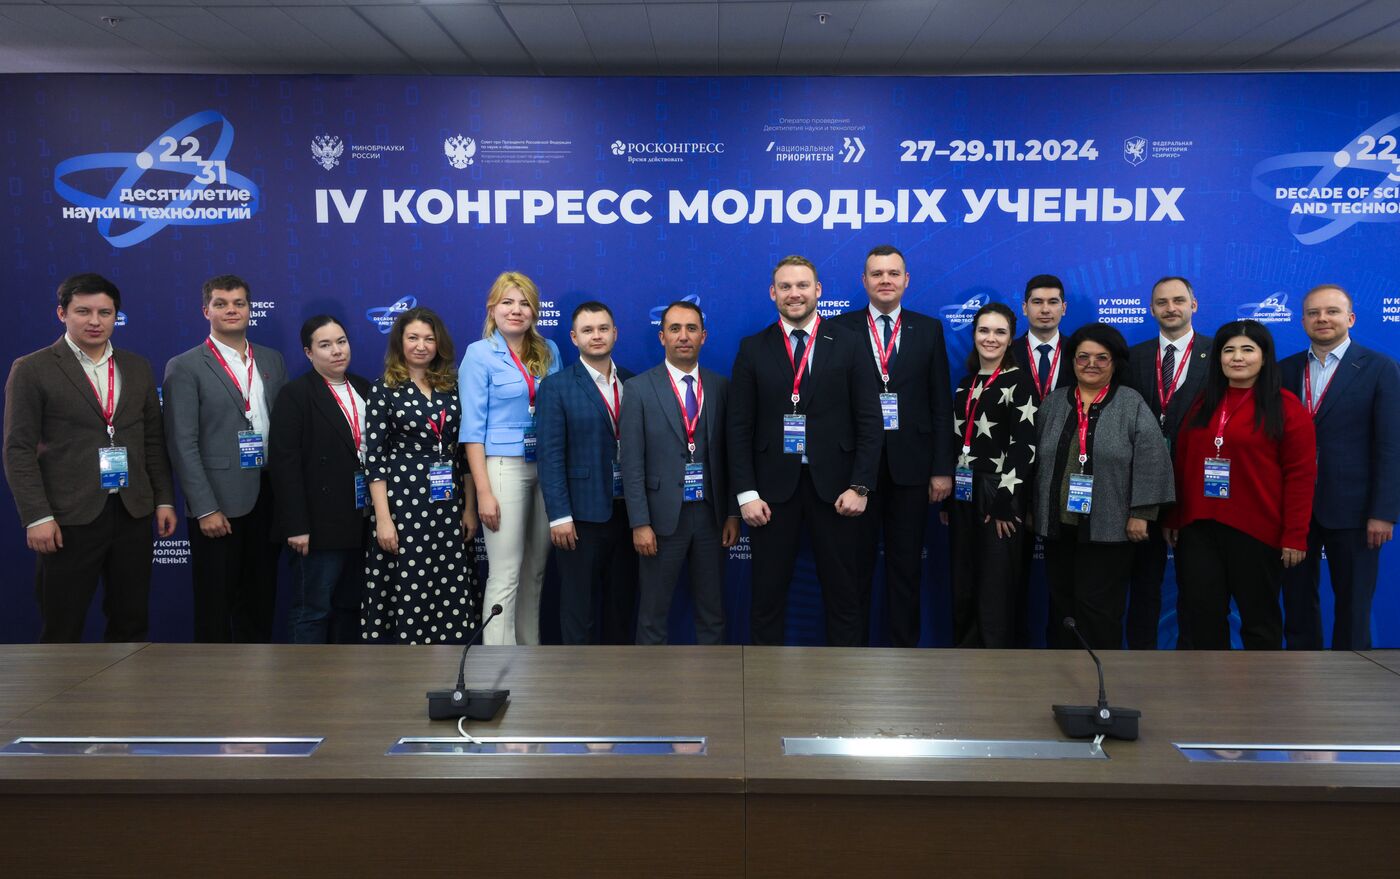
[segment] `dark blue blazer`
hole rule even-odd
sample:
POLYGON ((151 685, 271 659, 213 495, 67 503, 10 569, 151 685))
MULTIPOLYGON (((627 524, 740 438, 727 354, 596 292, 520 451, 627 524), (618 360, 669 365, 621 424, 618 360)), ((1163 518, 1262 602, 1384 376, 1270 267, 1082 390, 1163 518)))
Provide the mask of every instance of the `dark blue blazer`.
MULTIPOLYGON (((1318 479, 1314 502, 1314 517, 1324 529, 1362 529, 1371 517, 1393 523, 1400 519, 1400 368, 1392 358, 1361 346, 1352 340, 1322 400, 1315 419, 1318 455, 1318 479)), ((1283 387, 1302 398, 1306 351, 1285 358, 1280 364, 1283 387)))
MULTIPOLYGON (((616 445, 616 437, 602 396, 583 363, 579 361, 540 382, 536 403, 537 449, 539 478, 548 517, 552 521, 566 517, 586 522, 603 523, 612 519, 614 505, 612 471, 616 445)), ((633 373, 618 366, 617 371, 619 384, 633 377, 633 373)))

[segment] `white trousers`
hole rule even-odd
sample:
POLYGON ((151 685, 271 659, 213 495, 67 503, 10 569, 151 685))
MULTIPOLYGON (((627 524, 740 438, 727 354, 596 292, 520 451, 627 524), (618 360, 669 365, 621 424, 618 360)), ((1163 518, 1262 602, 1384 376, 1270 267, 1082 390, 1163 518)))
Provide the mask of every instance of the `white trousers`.
POLYGON ((522 457, 488 456, 486 462, 488 481, 500 507, 500 527, 496 532, 482 526, 488 559, 488 576, 484 591, 483 620, 495 604, 501 605, 503 612, 485 628, 482 641, 484 645, 539 645, 540 598, 550 542, 550 530, 535 463, 526 463, 522 457))

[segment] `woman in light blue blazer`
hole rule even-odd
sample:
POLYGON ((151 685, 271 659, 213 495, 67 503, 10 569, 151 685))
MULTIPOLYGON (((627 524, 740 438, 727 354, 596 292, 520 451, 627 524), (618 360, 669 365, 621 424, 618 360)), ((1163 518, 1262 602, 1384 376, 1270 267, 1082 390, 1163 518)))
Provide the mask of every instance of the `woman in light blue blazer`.
POLYGON ((459 439, 465 446, 487 551, 489 569, 483 604, 484 614, 499 603, 503 612, 483 633, 484 645, 539 644, 539 603, 551 535, 535 462, 534 403, 539 380, 560 370, 560 355, 555 343, 542 337, 536 329, 540 298, 537 287, 527 276, 513 271, 500 274, 489 291, 483 339, 468 346, 459 373, 463 414, 459 439))

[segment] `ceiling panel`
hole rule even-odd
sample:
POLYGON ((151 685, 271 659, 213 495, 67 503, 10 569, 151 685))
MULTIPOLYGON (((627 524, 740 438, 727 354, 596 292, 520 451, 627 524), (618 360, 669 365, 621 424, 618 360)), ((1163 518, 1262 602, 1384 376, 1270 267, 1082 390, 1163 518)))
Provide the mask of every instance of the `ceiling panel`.
MULTIPOLYGON (((1240 62, 1247 60, 1255 54, 1243 40, 1252 32, 1258 29, 1260 22, 1274 18, 1297 6, 1301 0, 1255 0, 1249 4, 1232 3, 1221 8, 1157 48, 1150 54, 1156 59, 1177 57, 1184 53, 1196 55, 1208 55, 1221 63, 1240 62)), ((1310 5, 1317 5, 1310 0, 1310 5)))
POLYGON ((1014 0, 987 27, 962 56, 963 60, 970 63, 985 63, 990 61, 1013 62, 1025 55, 1030 48, 1054 30, 1074 9, 1077 3, 1049 3, 1036 0, 1014 0))
POLYGON ((1160 1, 1158 0, 1086 0, 1021 56, 1021 62, 1040 69, 1042 65, 1061 64, 1081 61, 1092 62, 1095 48, 1109 41, 1119 32, 1160 1))
POLYGON ((658 60, 679 73, 718 73, 719 43, 719 3, 695 4, 650 3, 647 8, 653 42, 658 60))
POLYGON ((0 8, 0 16, 27 29, 33 42, 28 46, 32 52, 70 59, 83 70, 133 71, 152 61, 153 57, 150 52, 119 36, 117 32, 96 22, 75 17, 56 7, 19 5, 0 8))
POLYGON ((644 5, 612 4, 582 4, 572 7, 594 57, 603 68, 618 66, 629 69, 654 69, 657 58, 648 19, 648 7, 644 5))
POLYGON ((933 6, 926 0, 883 0, 883 2, 867 2, 853 28, 840 60, 842 68, 871 72, 897 64, 931 13, 933 6))
POLYGON ((784 2, 765 2, 761 3, 723 3, 719 11, 719 55, 721 71, 727 73, 749 72, 754 73, 775 73, 789 16, 791 4, 784 2))
POLYGON ((134 8, 137 13, 151 20, 196 46, 212 60, 219 60, 225 63, 236 63, 241 59, 255 58, 266 50, 257 39, 233 28, 209 11, 195 7, 154 7, 142 5, 134 8))
POLYGON ((333 50, 353 62, 375 72, 391 69, 411 60, 350 7, 322 7, 284 7, 283 11, 299 24, 315 34, 333 50))
POLYGON ((426 11, 459 46, 486 72, 496 74, 535 74, 541 72, 494 6, 434 6, 426 11))
POLYGON ((1329 4, 1318 3, 1311 0, 1300 0, 1270 17, 1260 16, 1252 29, 1208 54, 1208 58, 1220 54, 1232 57, 1242 55, 1252 59, 1264 54, 1330 19, 1370 0, 1342 0, 1329 4))
POLYGON ((289 61, 304 61, 309 58, 321 60, 335 66, 340 59, 336 53, 313 33, 300 25, 285 12, 277 8, 263 7, 207 6, 209 12, 222 22, 256 41, 258 49, 249 63, 255 63, 258 69, 276 70, 285 68, 289 61))
POLYGON ((371 25, 402 52, 432 73, 480 73, 480 69, 427 11, 421 7, 403 6, 388 7, 375 6, 371 7, 356 7, 356 11, 371 25))
POLYGON ((572 6, 524 5, 503 5, 499 8, 508 24, 542 72, 560 74, 590 74, 597 71, 595 60, 572 6))
POLYGON ((1092 62, 1101 66, 1130 67, 1135 64, 1142 64, 1154 50, 1195 26, 1225 5, 1225 0, 1191 0, 1185 4, 1164 0, 1153 5, 1126 25, 1095 50, 1092 62))
POLYGON ((862 0, 840 0, 833 2, 807 1, 792 3, 779 58, 780 71, 786 73, 824 73, 836 70, 847 43, 866 3, 862 0), (818 17, 822 12, 829 15, 827 23, 822 25, 818 17))
POLYGON ((1012 0, 941 0, 933 10, 911 43, 904 59, 904 65, 922 69, 947 69, 955 64, 1008 6, 1012 0))
MULTIPOLYGON (((1352 42, 1388 28, 1400 18, 1400 5, 1395 2, 1376 2, 1372 1, 1353 7, 1301 34, 1260 58, 1277 65, 1291 65, 1308 62, 1323 56, 1352 42)), ((1392 55, 1391 64, 1400 60, 1392 55)))

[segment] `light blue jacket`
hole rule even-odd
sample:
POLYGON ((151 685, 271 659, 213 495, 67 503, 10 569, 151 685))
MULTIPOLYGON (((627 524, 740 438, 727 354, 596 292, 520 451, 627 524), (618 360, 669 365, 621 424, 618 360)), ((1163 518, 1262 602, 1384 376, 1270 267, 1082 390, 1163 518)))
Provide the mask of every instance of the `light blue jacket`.
MULTIPOLYGON (((503 336, 498 331, 489 338, 475 342, 467 347, 459 372, 459 384, 462 412, 459 442, 484 444, 486 456, 524 456, 524 431, 531 421, 527 383, 512 358, 503 336)), ((545 339, 551 358, 546 374, 551 375, 560 371, 560 352, 553 341, 545 339)))

